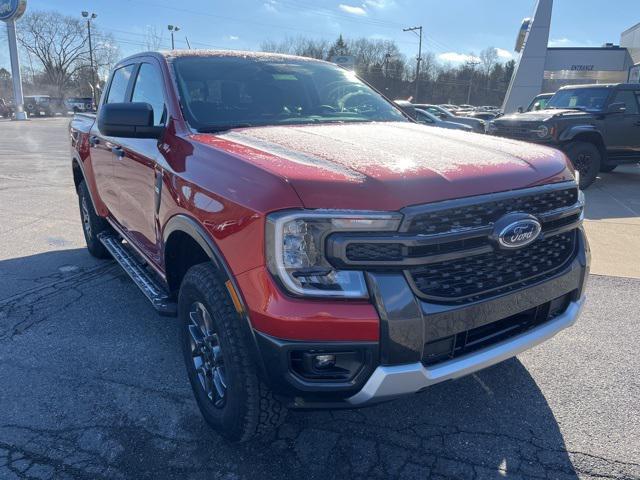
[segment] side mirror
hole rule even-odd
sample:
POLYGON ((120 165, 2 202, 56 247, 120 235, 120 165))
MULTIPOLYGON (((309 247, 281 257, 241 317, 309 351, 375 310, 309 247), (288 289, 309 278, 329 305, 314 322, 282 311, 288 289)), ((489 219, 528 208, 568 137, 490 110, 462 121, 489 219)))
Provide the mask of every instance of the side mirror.
POLYGON ((524 110, 522 106, 519 106, 517 109, 518 113, 523 113, 524 110))
POLYGON ((112 103, 103 105, 100 109, 98 116, 98 128, 102 134, 106 136, 128 138, 148 138, 159 139, 165 128, 161 126, 154 126, 154 113, 151 105, 143 102, 133 102, 131 103, 112 103))
POLYGON ((624 113, 626 110, 626 104, 622 102, 616 102, 611 104, 607 107, 606 112, 611 114, 616 113, 624 113))

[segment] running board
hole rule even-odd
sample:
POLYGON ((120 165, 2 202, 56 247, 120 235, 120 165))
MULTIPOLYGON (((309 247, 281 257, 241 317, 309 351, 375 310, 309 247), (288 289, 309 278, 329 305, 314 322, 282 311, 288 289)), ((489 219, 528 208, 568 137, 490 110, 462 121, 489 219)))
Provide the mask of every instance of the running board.
POLYGON ((149 300, 157 312, 163 316, 177 316, 177 307, 176 303, 172 301, 169 294, 156 278, 145 269, 145 263, 129 251, 120 238, 115 235, 103 232, 98 235, 100 241, 149 300))

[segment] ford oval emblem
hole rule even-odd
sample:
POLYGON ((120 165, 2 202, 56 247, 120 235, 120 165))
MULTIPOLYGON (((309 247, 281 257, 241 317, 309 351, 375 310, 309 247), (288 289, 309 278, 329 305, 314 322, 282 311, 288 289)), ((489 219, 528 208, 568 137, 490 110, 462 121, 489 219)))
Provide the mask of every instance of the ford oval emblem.
POLYGON ((532 218, 527 218, 514 221, 503 228, 498 234, 498 242, 502 248, 511 249, 521 248, 532 243, 537 239, 541 232, 541 224, 536 220, 532 218))

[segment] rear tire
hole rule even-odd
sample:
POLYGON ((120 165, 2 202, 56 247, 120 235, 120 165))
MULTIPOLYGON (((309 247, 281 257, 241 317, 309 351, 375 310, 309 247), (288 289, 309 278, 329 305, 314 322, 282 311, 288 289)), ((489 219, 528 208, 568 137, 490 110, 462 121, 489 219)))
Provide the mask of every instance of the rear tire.
POLYGON ((597 146, 592 143, 579 141, 568 144, 565 150, 574 167, 580 174, 580 189, 585 189, 594 182, 601 167, 601 154, 597 146))
POLYGON ((98 235, 105 231, 109 231, 111 228, 107 221, 102 217, 98 216, 94 208, 86 183, 83 179, 78 186, 78 191, 79 205, 83 231, 88 250, 91 255, 97 258, 102 259, 110 258, 110 254, 99 240, 98 235))
POLYGON ((259 378, 256 366, 250 354, 250 347, 239 318, 222 280, 211 263, 205 263, 191 267, 186 274, 180 288, 178 303, 178 310, 182 326, 182 347, 189 380, 199 408, 206 422, 216 431, 231 441, 242 442, 264 434, 279 426, 285 419, 286 409, 259 378))

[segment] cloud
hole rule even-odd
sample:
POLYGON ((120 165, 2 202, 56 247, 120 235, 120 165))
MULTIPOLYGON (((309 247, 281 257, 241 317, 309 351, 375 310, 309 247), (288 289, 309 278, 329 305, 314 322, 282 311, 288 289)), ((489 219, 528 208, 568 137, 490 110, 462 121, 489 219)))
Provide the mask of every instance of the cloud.
POLYGON ((438 58, 440 61, 452 63, 457 63, 476 62, 481 60, 477 57, 472 55, 459 53, 455 52, 447 52, 438 55, 438 58))
POLYGON ((226 38, 229 40, 234 41, 239 40, 240 36, 230 35, 226 38))
POLYGON ((499 48, 496 48, 497 57, 503 60, 509 60, 513 58, 514 57, 513 53, 507 50, 499 48))
POLYGON ((395 0, 365 0, 364 3, 367 6, 374 8, 380 9, 384 9, 395 5, 395 0))
POLYGON ((367 14, 366 10, 363 8, 359 6, 355 6, 343 4, 341 4, 337 7, 344 12, 355 15, 360 16, 366 16, 367 14))
POLYGON ((574 43, 569 39, 565 37, 561 38, 553 39, 551 39, 548 44, 548 46, 553 47, 558 47, 567 46, 574 43))
POLYGON ((278 7, 276 0, 267 0, 267 1, 263 3, 263 6, 267 11, 272 12, 278 12, 277 5, 278 7))

